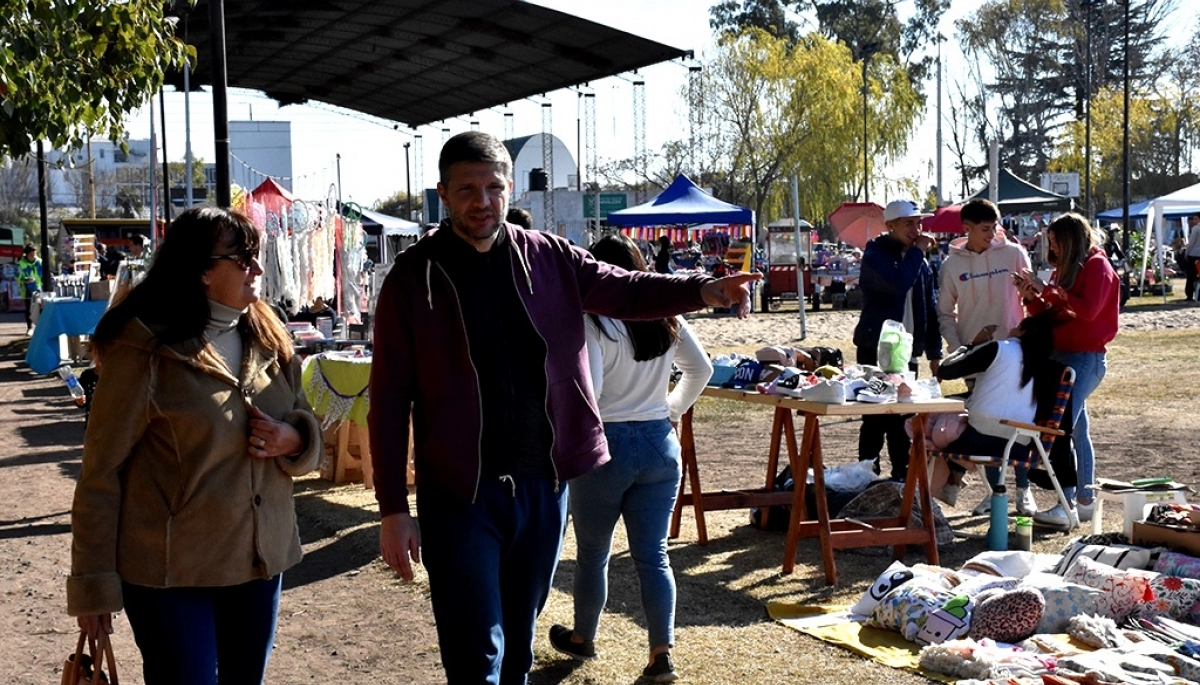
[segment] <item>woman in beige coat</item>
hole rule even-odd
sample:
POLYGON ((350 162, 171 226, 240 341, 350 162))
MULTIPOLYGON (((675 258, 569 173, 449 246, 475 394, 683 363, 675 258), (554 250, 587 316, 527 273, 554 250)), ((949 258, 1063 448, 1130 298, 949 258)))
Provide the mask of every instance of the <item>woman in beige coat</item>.
POLYGON ((72 509, 72 565, 67 584, 68 610, 90 634, 112 630, 111 614, 124 608, 143 659, 146 685, 193 683, 225 683, 262 683, 274 633, 283 571, 300 561, 301 551, 292 497, 292 477, 315 469, 323 447, 319 428, 301 392, 299 368, 287 330, 257 294, 259 235, 244 214, 206 206, 183 213, 172 224, 144 280, 102 318, 91 341, 101 370, 84 446, 83 465, 72 509))

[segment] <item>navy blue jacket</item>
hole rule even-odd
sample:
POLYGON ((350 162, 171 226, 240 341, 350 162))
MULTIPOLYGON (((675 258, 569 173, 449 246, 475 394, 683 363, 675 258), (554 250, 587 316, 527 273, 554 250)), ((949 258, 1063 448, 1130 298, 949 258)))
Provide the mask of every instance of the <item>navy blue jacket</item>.
POLYGON ((902 243, 887 233, 868 242, 861 263, 860 285, 863 295, 862 312, 854 333, 853 341, 856 347, 874 349, 877 345, 883 322, 889 319, 902 322, 904 318, 904 307, 909 289, 913 290, 913 358, 923 355, 932 360, 942 358, 942 348, 936 306, 936 279, 921 250, 915 248, 905 251, 902 243))

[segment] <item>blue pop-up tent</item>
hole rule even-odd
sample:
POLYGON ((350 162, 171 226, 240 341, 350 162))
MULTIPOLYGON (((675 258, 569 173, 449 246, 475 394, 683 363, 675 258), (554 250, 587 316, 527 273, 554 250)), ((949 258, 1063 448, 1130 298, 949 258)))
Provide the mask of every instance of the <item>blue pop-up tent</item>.
POLYGON ((609 213, 607 221, 612 226, 655 226, 686 225, 706 223, 715 224, 750 225, 754 224, 754 214, 752 210, 717 199, 696 186, 686 175, 680 174, 669 187, 652 200, 643 204, 609 213))

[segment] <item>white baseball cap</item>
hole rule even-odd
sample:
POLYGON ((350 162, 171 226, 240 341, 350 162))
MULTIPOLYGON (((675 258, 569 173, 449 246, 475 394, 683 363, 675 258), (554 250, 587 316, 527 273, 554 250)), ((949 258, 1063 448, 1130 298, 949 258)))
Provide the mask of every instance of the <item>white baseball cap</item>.
POLYGON ((912 217, 921 218, 932 216, 931 213, 922 212, 913 202, 905 200, 896 200, 889 203, 884 210, 883 215, 884 222, 889 222, 894 220, 912 217))

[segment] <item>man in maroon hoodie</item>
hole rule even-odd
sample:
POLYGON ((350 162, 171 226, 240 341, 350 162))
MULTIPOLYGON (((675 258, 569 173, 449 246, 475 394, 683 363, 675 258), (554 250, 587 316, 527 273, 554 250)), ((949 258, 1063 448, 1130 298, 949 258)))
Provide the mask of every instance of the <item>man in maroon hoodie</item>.
POLYGON ((524 683, 533 660, 532 644, 536 619, 547 598, 561 546, 566 517, 566 482, 607 462, 608 454, 588 372, 583 323, 584 311, 621 319, 657 319, 709 306, 722 307, 740 301, 742 317, 749 309, 748 283, 758 274, 739 274, 722 279, 631 273, 600 263, 559 237, 519 228, 504 221, 512 185, 512 160, 501 142, 488 134, 470 131, 449 139, 440 153, 438 191, 450 217, 450 228, 433 231, 400 255, 381 289, 376 310, 369 424, 384 560, 407 581, 414 577, 410 560, 426 566, 443 665, 450 683, 524 683), (405 472, 410 417, 420 492, 416 501, 421 537, 409 506, 405 472))

